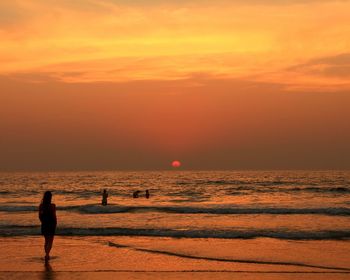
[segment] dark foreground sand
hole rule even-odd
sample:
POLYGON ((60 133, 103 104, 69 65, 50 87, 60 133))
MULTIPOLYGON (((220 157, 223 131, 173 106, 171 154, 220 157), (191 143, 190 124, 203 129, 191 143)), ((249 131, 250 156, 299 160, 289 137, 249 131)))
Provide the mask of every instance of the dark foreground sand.
POLYGON ((46 266, 43 260, 43 239, 38 237, 0 238, 1 253, 0 258, 0 279, 99 279, 223 279, 328 279, 350 279, 350 241, 284 241, 272 239, 233 240, 217 239, 185 239, 142 237, 72 237, 56 237, 50 263, 46 266))
POLYGON ((349 274, 337 273, 328 274, 310 273, 262 273, 218 272, 55 272, 51 273, 39 272, 27 273, 18 272, 14 273, 3 273, 0 275, 0 279, 6 279, 10 280, 15 279, 22 279, 26 280, 37 279, 58 279, 62 280, 75 279, 79 280, 82 279, 90 280, 111 279, 120 279, 131 280, 138 279, 142 280, 165 279, 169 280, 188 279, 194 280, 199 279, 205 280, 210 279, 226 280, 230 279, 240 279, 255 280, 260 279, 265 280, 269 279, 274 280, 293 280, 297 279, 314 280, 327 280, 331 279, 342 280, 348 280, 350 276, 349 274))

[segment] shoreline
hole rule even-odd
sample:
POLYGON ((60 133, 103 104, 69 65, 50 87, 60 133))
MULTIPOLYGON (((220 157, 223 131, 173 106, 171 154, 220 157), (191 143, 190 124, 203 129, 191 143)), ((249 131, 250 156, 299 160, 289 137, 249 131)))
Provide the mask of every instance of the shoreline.
POLYGON ((247 239, 193 239, 117 236, 68 237, 56 236, 51 254, 50 266, 45 266, 43 255, 43 237, 4 237, 0 238, 2 253, 0 257, 0 274, 21 273, 34 273, 48 271, 55 273, 75 272, 114 273, 188 273, 193 272, 200 273, 294 273, 333 274, 350 274, 350 264, 348 260, 350 245, 350 241, 303 241, 281 240, 269 238, 247 239))
POLYGON ((18 280, 22 279, 31 280, 43 279, 66 280, 70 279, 83 280, 117 279, 134 280, 158 280, 162 279, 173 280, 183 279, 200 280, 228 280, 238 278, 248 280, 292 280, 296 279, 311 280, 348 280, 350 273, 350 264, 348 260, 350 245, 350 241, 304 241, 282 240, 270 238, 244 239, 192 239, 155 237, 111 236, 92 236, 86 237, 56 236, 48 265, 45 265, 43 254, 43 238, 39 236, 23 236, 21 237, 0 237, 0 244, 2 251, 0 258, 0 280, 18 280))

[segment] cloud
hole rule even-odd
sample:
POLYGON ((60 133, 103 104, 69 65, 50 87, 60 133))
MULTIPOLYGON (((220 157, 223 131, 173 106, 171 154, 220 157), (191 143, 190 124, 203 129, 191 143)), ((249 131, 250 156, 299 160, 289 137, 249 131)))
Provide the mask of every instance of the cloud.
POLYGON ((333 78, 346 78, 350 77, 350 53, 339 54, 339 55, 323 57, 321 58, 313 59, 305 63, 294 66, 289 68, 290 72, 291 71, 302 73, 310 75, 316 75, 328 77, 333 78))
MULTIPOLYGON (((51 79, 69 83, 120 82, 143 80, 180 80, 189 78, 195 73, 224 78, 239 79, 276 84, 284 84, 289 87, 317 87, 327 85, 334 89, 347 83, 348 73, 348 64, 340 65, 315 59, 344 53, 348 50, 349 42, 350 22, 347 11, 350 7, 350 1, 253 1, 145 1, 81 0, 43 1, 20 0, 3 2, 0 11, 1 44, 0 49, 0 74, 13 76, 17 79, 40 81, 51 79)), ((345 57, 337 57, 341 61, 345 57)))
POLYGON ((303 92, 307 91, 312 92, 334 92, 343 91, 350 92, 350 53, 343 53, 335 55, 319 57, 307 60, 289 67, 283 68, 277 71, 273 70, 267 73, 263 73, 255 77, 255 81, 263 81, 273 83, 278 83, 285 86, 283 87, 288 91, 298 91, 303 92))

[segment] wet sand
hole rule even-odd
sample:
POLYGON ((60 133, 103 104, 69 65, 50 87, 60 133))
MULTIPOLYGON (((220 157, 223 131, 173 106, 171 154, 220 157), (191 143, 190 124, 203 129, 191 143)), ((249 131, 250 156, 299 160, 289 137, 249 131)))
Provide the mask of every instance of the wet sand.
POLYGON ((350 279, 350 241, 284 241, 266 238, 245 240, 239 239, 185 239, 141 237, 113 237, 109 236, 85 237, 62 237, 58 236, 55 240, 49 265, 45 265, 43 258, 43 241, 41 237, 1 238, 0 279, 117 279, 230 279, 237 277, 244 279, 350 279))
POLYGON ((78 280, 83 279, 91 280, 110 279, 118 279, 133 280, 137 279, 142 280, 150 280, 165 279, 169 280, 188 279, 194 280, 199 279, 205 280, 209 279, 226 280, 237 279, 256 280, 260 279, 263 280, 267 279, 276 280, 293 280, 297 279, 314 280, 349 280, 349 274, 337 273, 329 273, 325 274, 315 273, 274 273, 258 272, 256 273, 252 272, 246 273, 248 272, 39 272, 29 273, 17 272, 15 273, 3 273, 0 275, 0 279, 6 279, 10 280, 15 279, 24 279, 28 280, 37 279, 43 279, 65 280, 74 279, 78 280))

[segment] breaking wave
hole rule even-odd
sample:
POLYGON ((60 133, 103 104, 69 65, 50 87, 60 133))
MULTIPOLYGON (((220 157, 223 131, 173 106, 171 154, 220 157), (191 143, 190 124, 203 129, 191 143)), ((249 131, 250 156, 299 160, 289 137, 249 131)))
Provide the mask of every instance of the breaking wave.
MULTIPOLYGON (((224 214, 234 214, 238 215, 247 214, 263 214, 286 215, 290 215, 297 214, 301 215, 306 214, 338 216, 350 216, 350 208, 346 207, 311 208, 289 208, 267 207, 260 207, 256 208, 252 207, 202 207, 180 206, 124 206, 113 204, 107 206, 102 206, 98 204, 88 204, 84 205, 78 205, 57 207, 57 210, 64 211, 76 211, 85 214, 111 214, 120 213, 155 212, 182 214, 213 214, 217 215, 224 214)), ((0 211, 5 212, 28 212, 37 211, 38 206, 22 205, 0 205, 0 211)))
MULTIPOLYGON (((242 239, 265 238, 285 239, 290 240, 341 240, 350 239, 350 231, 345 230, 329 231, 290 231, 283 229, 268 229, 256 230, 252 229, 240 230, 182 230, 172 229, 126 228, 111 227, 101 228, 91 228, 59 227, 56 232, 57 235, 68 236, 140 236, 161 237, 184 238, 208 238, 231 239, 242 239)), ((17 236, 40 235, 40 226, 28 226, 8 225, 6 226, 0 226, 0 236, 17 236)))

